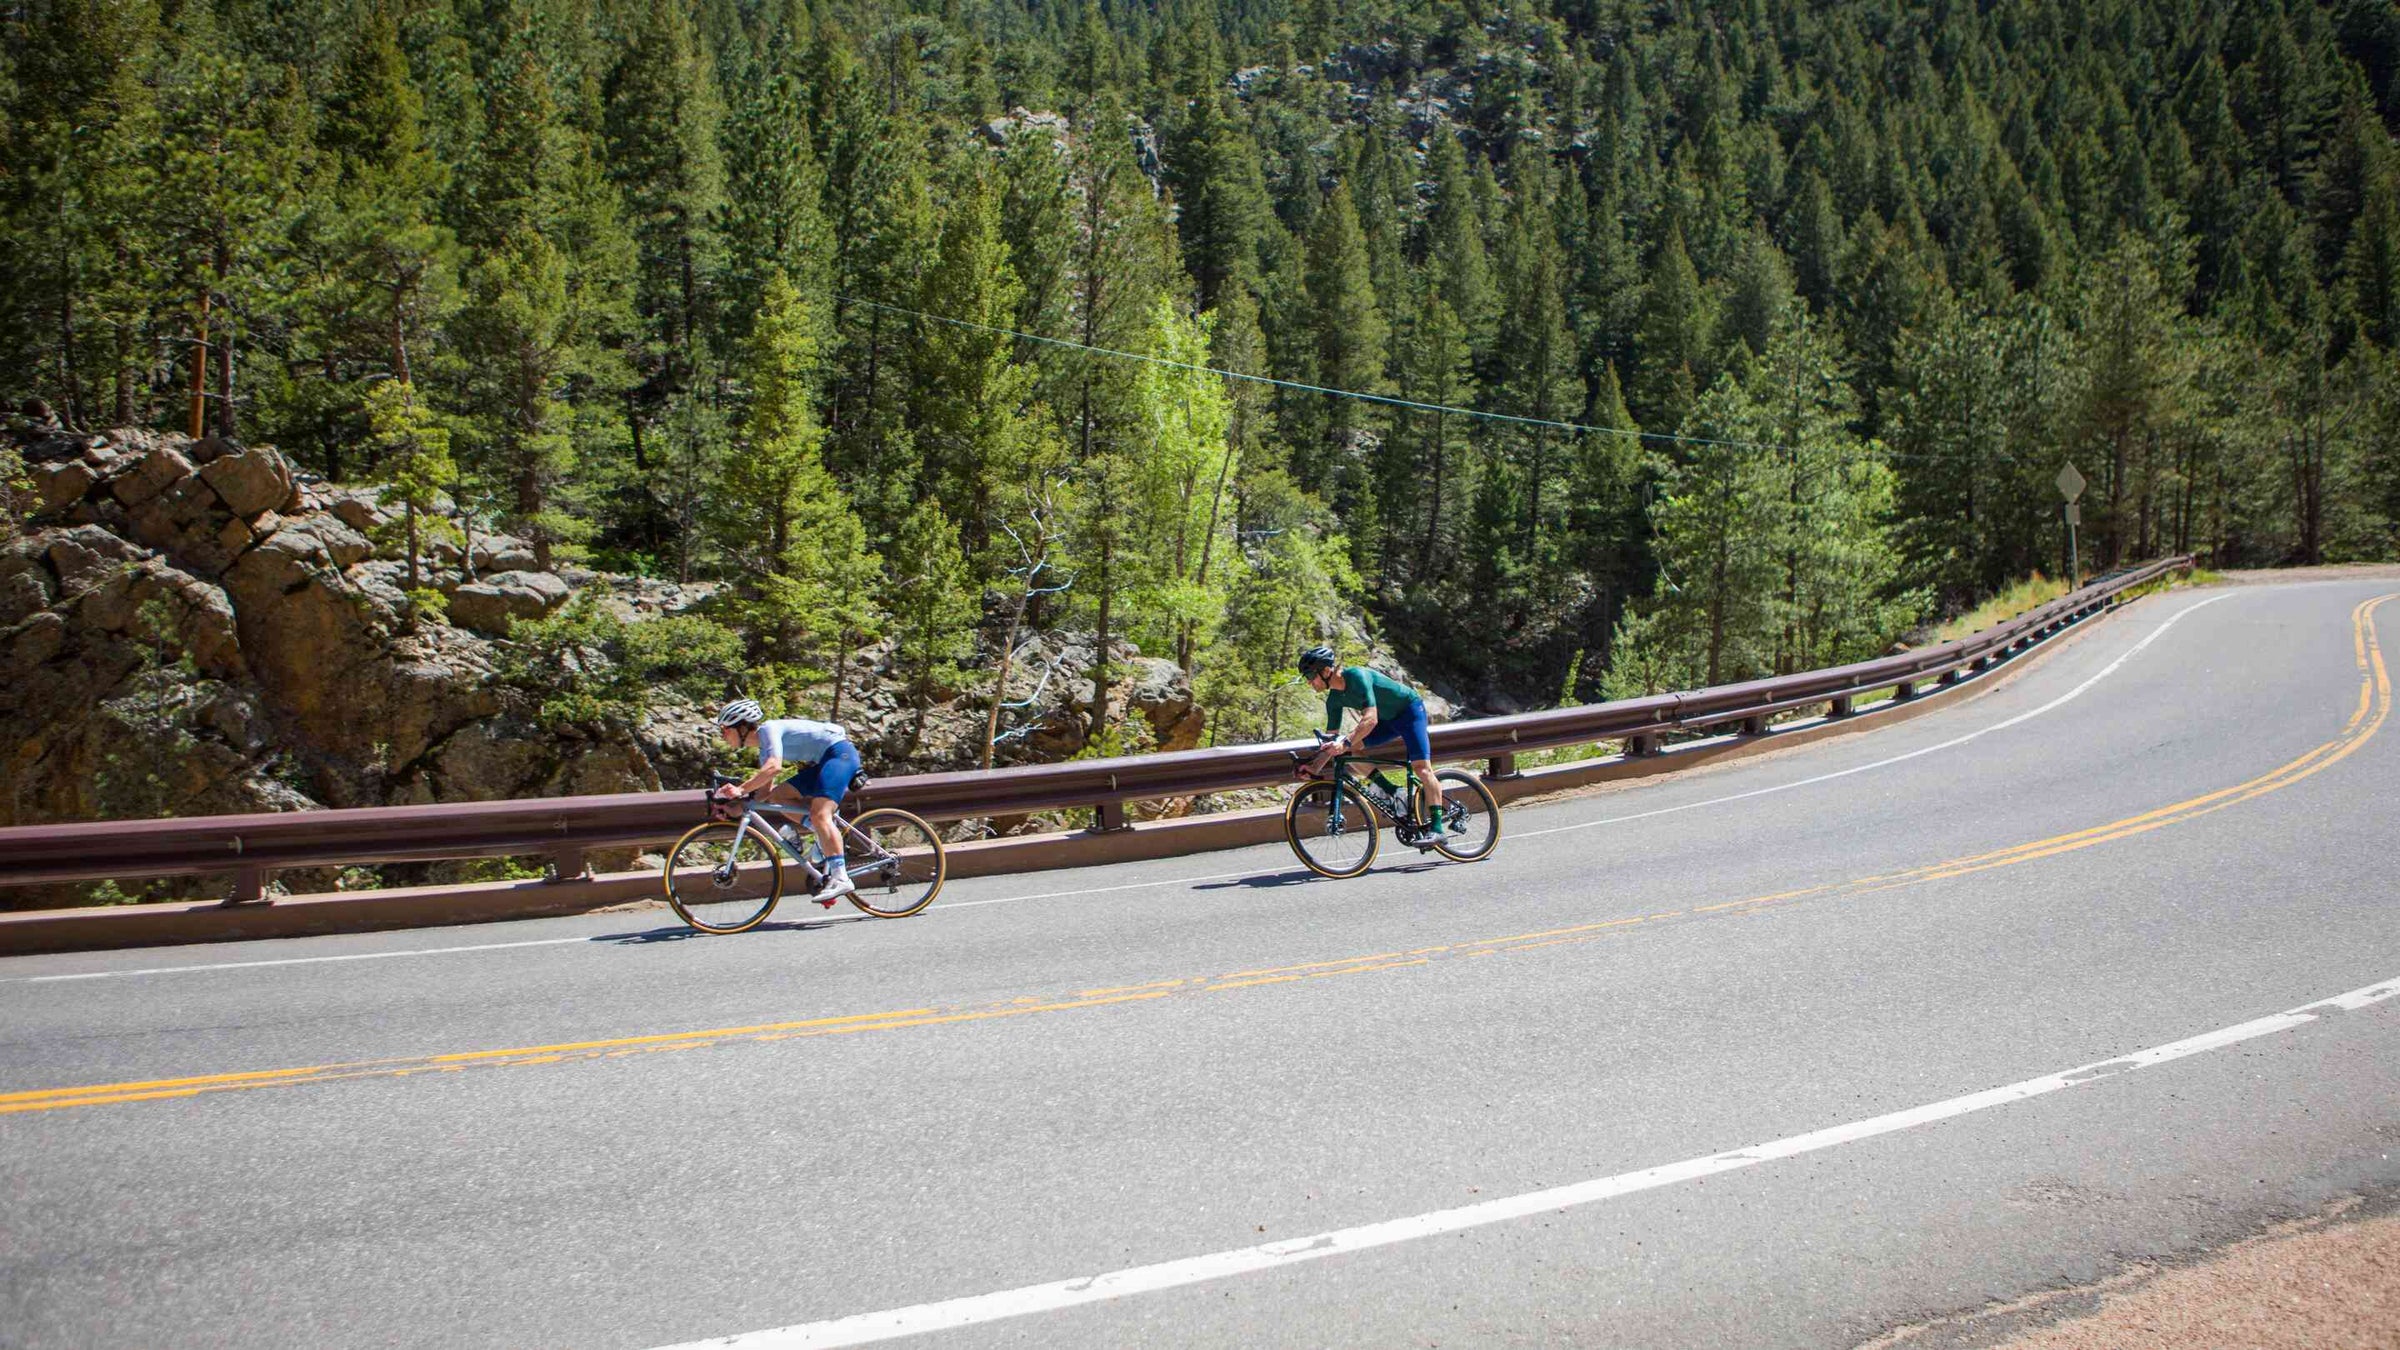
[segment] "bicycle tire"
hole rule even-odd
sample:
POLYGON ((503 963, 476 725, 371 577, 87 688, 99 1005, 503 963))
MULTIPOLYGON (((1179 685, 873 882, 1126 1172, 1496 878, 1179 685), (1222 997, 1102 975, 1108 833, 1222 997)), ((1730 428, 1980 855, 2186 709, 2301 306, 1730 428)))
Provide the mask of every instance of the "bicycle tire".
POLYGON ((922 912, 937 897, 946 879, 946 853, 939 832, 918 816, 896 808, 876 808, 845 823, 846 866, 857 889, 848 897, 855 908, 877 918, 903 918, 922 912), (889 855, 888 863, 877 854, 889 855))
POLYGON ((1375 810, 1354 786, 1321 780, 1302 786, 1287 803, 1284 822, 1287 840, 1300 861, 1317 874, 1338 880, 1358 875, 1373 863, 1378 848, 1380 827, 1375 810), (1327 831, 1338 799, 1342 825, 1338 833, 1327 831), (1354 861, 1345 849, 1360 849, 1354 861))
POLYGON ((1461 769, 1450 768, 1437 771, 1436 777, 1444 784, 1445 812, 1454 804, 1466 807, 1467 831, 1455 837, 1446 833, 1436 837, 1432 846, 1443 856, 1455 861, 1474 861, 1486 857, 1496 848, 1501 832, 1500 808, 1489 789, 1476 775, 1461 769))
POLYGON ((754 827, 746 829, 738 822, 710 821, 687 832, 670 851, 662 872, 666 897, 673 911, 695 930, 721 935, 746 931, 763 922, 774 909, 783 893, 782 863, 775 843, 754 827), (733 868, 730 881, 718 874, 729 862, 733 868))

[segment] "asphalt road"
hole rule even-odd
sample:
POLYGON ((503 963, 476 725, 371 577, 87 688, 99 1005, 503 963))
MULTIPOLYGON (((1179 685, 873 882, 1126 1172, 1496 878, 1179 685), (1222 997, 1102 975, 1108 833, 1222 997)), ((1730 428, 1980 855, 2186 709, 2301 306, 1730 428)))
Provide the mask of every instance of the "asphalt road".
POLYGON ((937 1346, 1852 1346, 1900 1323, 2102 1276, 2124 1261, 2206 1249, 2342 1194, 2400 1186, 2400 931, 2394 877, 2400 730, 2386 727, 2400 600, 2357 618, 2390 581, 2183 591, 2143 600, 1982 697, 1891 728, 1508 814, 1500 851, 1482 864, 1423 864, 1389 842, 1378 870, 1348 882, 1311 879, 1280 846, 1130 866, 959 882, 922 918, 881 923, 783 911, 766 931, 693 939, 664 913, 0 962, 0 1345, 662 1346, 759 1332, 743 1344, 809 1345, 898 1330, 937 1346))

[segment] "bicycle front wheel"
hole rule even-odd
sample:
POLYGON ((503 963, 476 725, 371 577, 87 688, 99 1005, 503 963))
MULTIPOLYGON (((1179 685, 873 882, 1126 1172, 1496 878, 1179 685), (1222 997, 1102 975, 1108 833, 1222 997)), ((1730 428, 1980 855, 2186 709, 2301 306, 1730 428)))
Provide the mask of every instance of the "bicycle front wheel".
POLYGON ((848 823, 845 832, 846 867, 857 889, 848 897, 857 909, 879 918, 907 917, 923 911, 938 894, 946 877, 946 858, 940 834, 921 818, 893 807, 867 811, 848 823))
POLYGON ((711 934, 742 933, 765 920, 781 897, 783 882, 777 847, 761 832, 734 822, 709 822, 694 828, 675 843, 664 868, 665 895, 676 914, 694 929, 711 934))
POLYGON ((1500 815, 1497 801, 1482 780, 1466 770, 1440 769, 1435 776, 1443 785, 1444 805, 1440 834, 1432 841, 1437 852, 1456 861, 1474 861, 1491 854, 1500 838, 1500 815))
POLYGON ((1378 846, 1378 824, 1376 815, 1363 796, 1352 786, 1320 780, 1301 786, 1287 805, 1285 820, 1287 838, 1295 854, 1311 870, 1326 877, 1339 879, 1359 875, 1373 862, 1378 846))

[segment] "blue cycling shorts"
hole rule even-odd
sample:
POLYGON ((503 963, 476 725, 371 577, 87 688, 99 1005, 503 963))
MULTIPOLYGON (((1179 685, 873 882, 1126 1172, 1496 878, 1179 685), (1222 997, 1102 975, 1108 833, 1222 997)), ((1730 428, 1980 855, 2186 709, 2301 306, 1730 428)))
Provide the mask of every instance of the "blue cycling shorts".
POLYGON ((816 764, 797 768, 783 779, 805 798, 825 797, 839 803, 863 768, 856 747, 850 741, 844 740, 833 745, 816 764))
POLYGON ((1431 760, 1428 726, 1428 712, 1421 698, 1411 699, 1407 710, 1395 718, 1378 720, 1371 736, 1361 748, 1370 749, 1387 744, 1396 739, 1404 742, 1408 761, 1431 760))

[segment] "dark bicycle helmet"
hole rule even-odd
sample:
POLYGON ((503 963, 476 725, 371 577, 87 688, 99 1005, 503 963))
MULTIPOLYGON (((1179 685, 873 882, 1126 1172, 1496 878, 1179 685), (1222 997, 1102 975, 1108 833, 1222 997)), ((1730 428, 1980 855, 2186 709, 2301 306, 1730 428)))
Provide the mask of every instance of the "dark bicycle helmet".
POLYGON ((1297 666, 1300 674, 1305 679, 1323 671, 1332 669, 1338 662, 1334 649, 1326 645, 1314 645, 1302 651, 1298 657, 1297 666))

